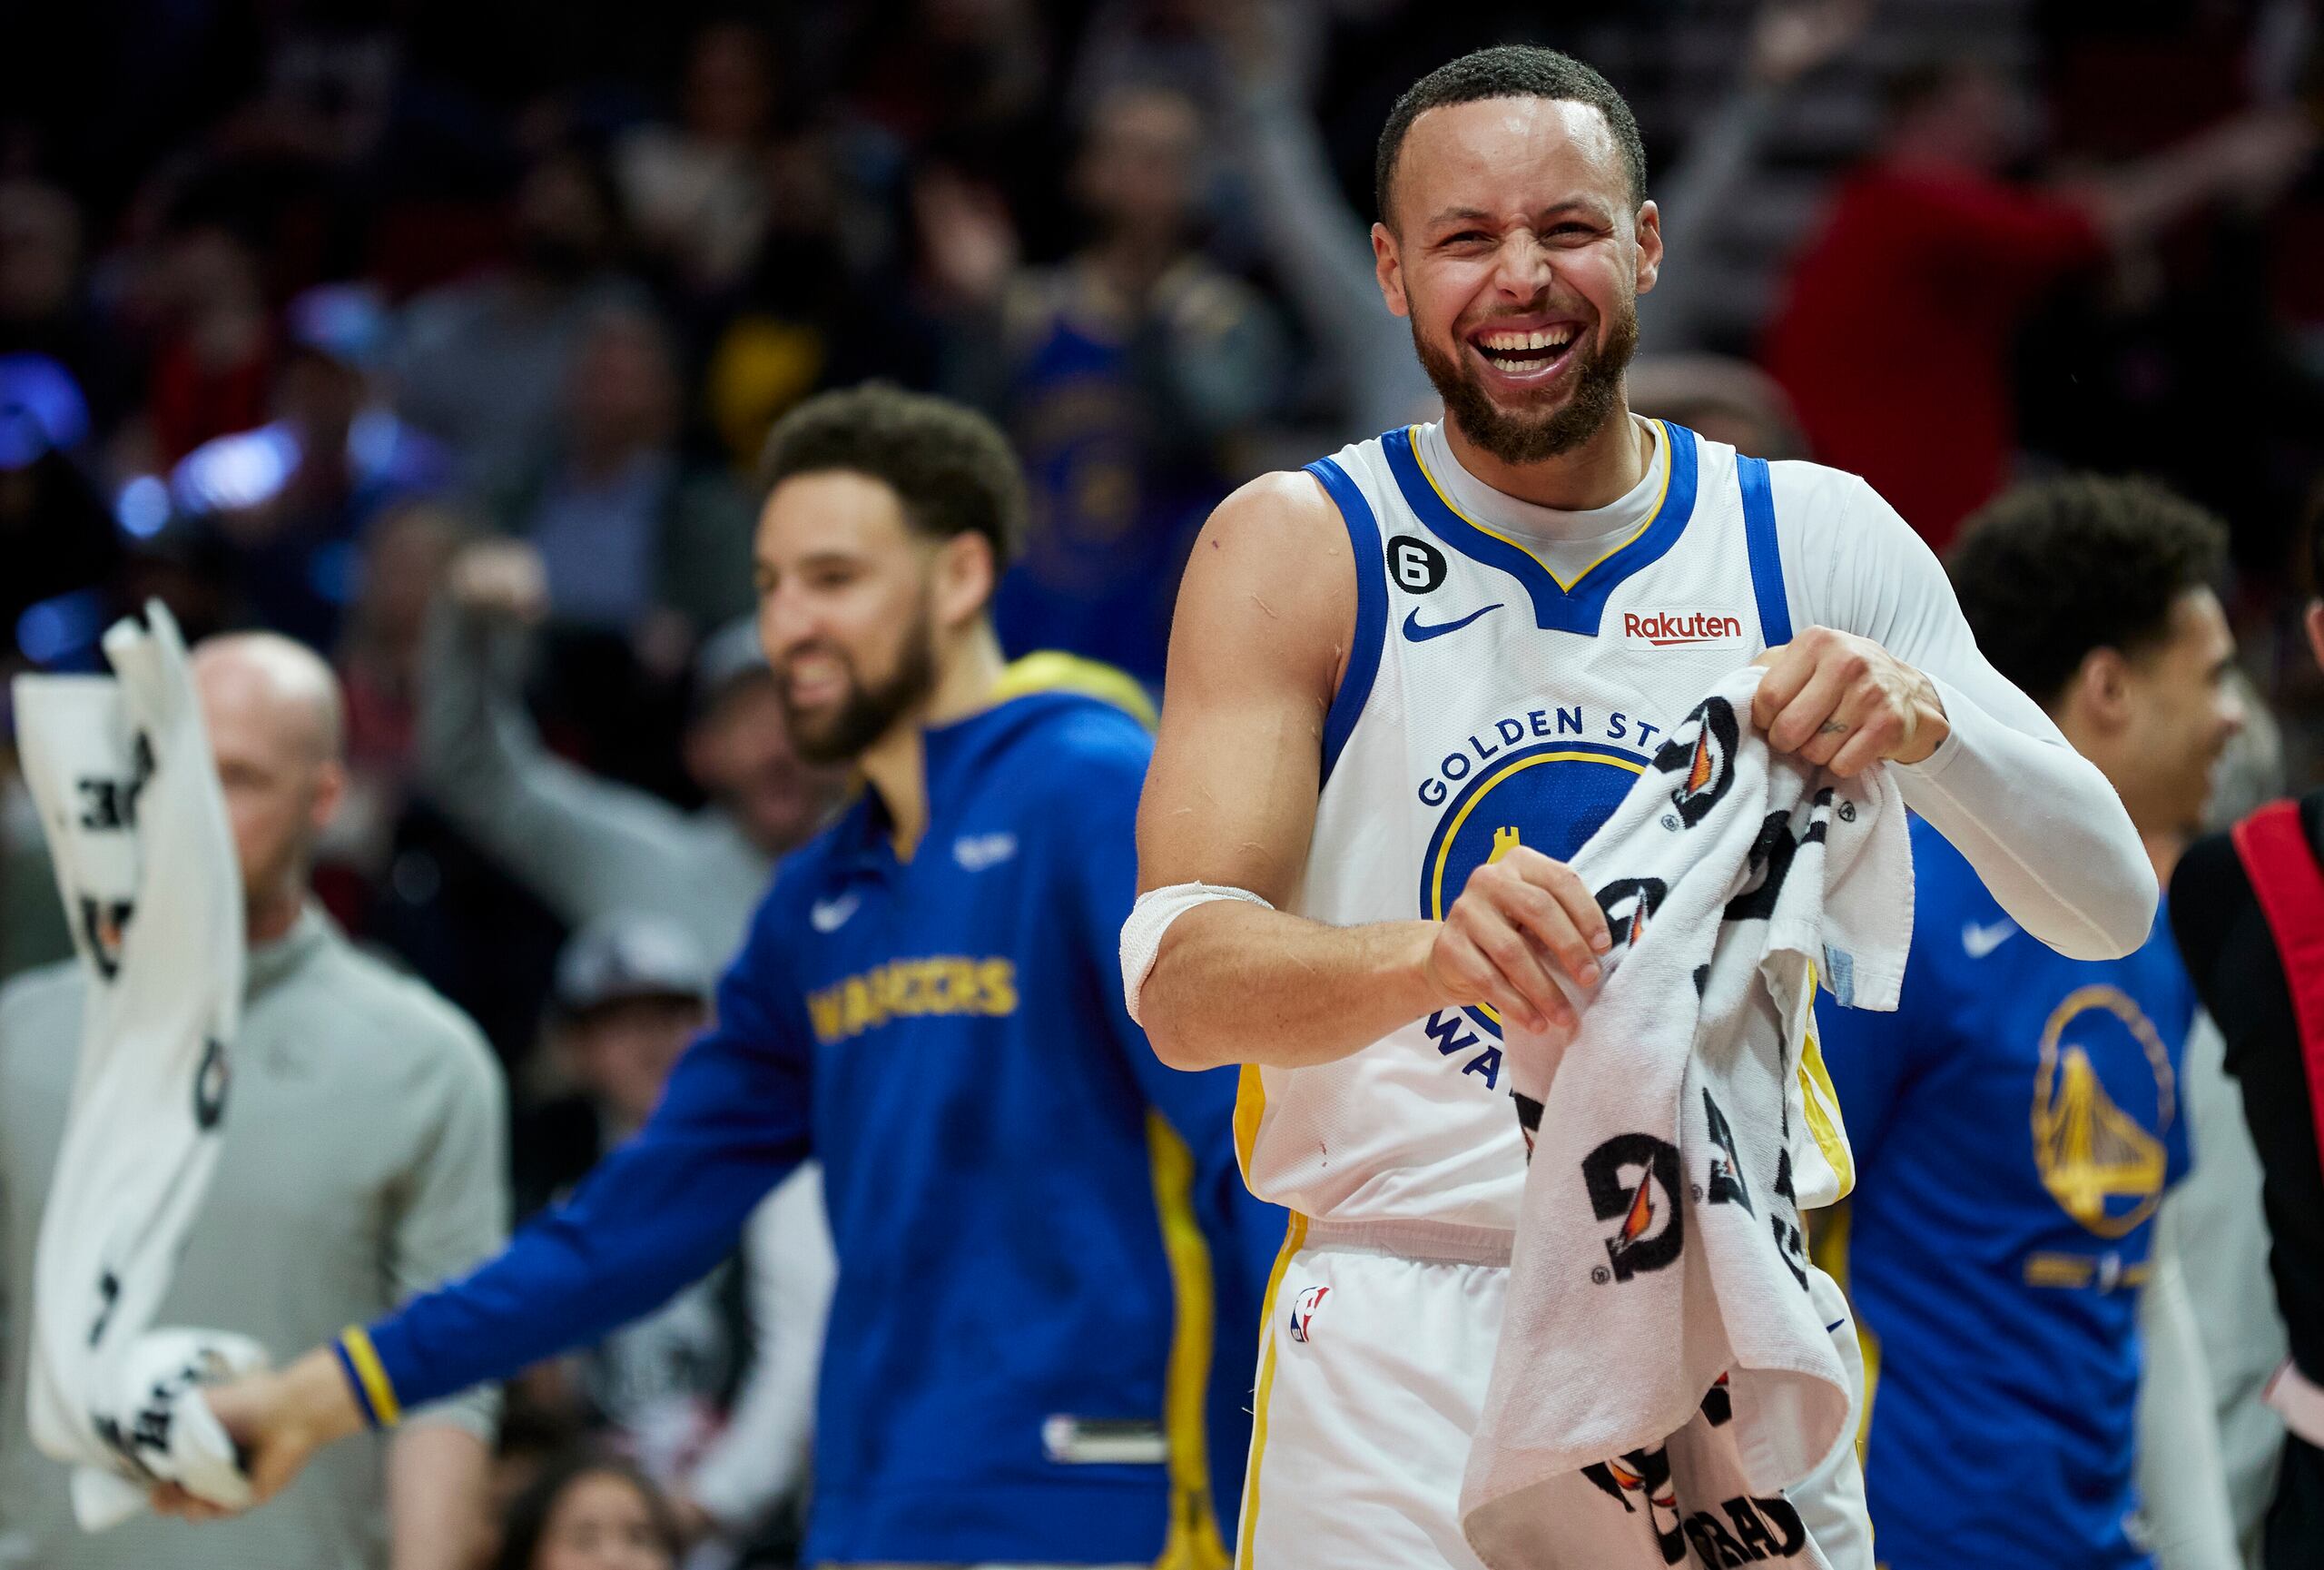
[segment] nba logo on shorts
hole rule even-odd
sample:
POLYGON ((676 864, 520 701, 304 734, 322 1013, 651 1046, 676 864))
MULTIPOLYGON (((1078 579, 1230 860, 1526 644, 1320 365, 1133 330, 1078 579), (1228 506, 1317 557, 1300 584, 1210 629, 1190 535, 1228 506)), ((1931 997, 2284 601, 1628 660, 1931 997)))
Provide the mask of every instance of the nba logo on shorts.
POLYGON ((1330 1290, 1327 1286, 1316 1286, 1304 1289, 1295 1300, 1289 1320, 1289 1334, 1295 1342, 1305 1343, 1311 1340, 1310 1328, 1311 1321, 1330 1290))

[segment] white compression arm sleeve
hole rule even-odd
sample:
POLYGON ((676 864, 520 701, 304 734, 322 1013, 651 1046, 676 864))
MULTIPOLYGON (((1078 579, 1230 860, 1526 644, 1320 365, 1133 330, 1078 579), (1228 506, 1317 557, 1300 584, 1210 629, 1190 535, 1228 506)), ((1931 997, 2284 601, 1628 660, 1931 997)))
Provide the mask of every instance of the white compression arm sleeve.
POLYGON ((1246 902, 1272 909, 1270 903, 1255 894, 1234 887, 1194 883, 1167 886, 1147 892, 1137 898, 1121 933, 1120 955, 1126 1005, 1131 1020, 1143 1025, 1140 1012, 1142 990, 1157 959, 1161 942, 1169 926, 1187 912, 1202 904, 1225 900, 1246 902))
POLYGON ((2009 915, 2030 934, 2070 958, 2107 960, 2132 952, 2148 935, 2160 894, 2153 871, 2136 831, 2106 776, 2073 749, 2038 704, 1997 673, 1979 650, 1941 563, 1911 528, 1861 479, 1811 464, 1785 462, 1772 468, 1785 586, 1795 627, 1823 626, 1870 638, 1932 679, 1945 705, 1951 733, 1928 761, 1894 769, 1903 798, 1962 853, 2009 915))

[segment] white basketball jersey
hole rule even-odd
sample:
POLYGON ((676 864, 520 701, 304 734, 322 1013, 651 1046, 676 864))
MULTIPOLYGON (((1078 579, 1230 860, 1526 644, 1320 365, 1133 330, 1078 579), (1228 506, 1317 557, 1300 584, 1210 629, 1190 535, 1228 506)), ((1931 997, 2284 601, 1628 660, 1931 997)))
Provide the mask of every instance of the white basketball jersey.
MULTIPOLYGON (((1333 925, 1444 916, 1475 868, 1521 843, 1562 861, 1603 823, 1670 730, 1721 676, 1791 637, 1766 465, 1673 424, 1659 423, 1660 502, 1637 530, 1576 578, 1561 583, 1523 544, 1459 512, 1427 468, 1416 430, 1396 430, 1308 466, 1344 515, 1354 548, 1359 595, 1355 638, 1324 735, 1324 779, 1310 852, 1293 910, 1333 925)), ((1245 1067, 1236 1122, 1246 1176, 1256 1195, 1313 1218, 1513 1229, 1523 1177, 1524 1147, 1502 1074, 1499 1021, 1488 1008, 1448 1008, 1337 1061, 1305 1068, 1245 1067)), ((1810 1023, 1790 1095, 1801 1205, 1830 1204, 1853 1182, 1844 1135, 1810 1023)))

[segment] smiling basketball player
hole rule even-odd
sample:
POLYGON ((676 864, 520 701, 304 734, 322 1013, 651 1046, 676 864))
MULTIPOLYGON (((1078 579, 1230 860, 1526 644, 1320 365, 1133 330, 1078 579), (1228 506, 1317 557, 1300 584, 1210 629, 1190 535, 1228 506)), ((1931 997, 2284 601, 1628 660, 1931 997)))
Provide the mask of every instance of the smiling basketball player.
MULTIPOLYGON (((1886 761, 1910 805, 1955 844, 2027 933, 2078 958, 2122 955, 2146 937, 2156 893, 2138 837, 2106 781, 1979 655, 1933 556, 1861 479, 1806 463, 1765 464, 1626 407, 1637 295, 1654 284, 1662 242, 1631 112, 1596 72, 1554 52, 1503 47, 1461 58, 1420 81, 1393 110, 1380 143, 1375 251, 1380 286, 1443 397, 1447 417, 1247 484, 1216 510, 1196 548, 1178 601, 1161 740, 1140 811, 1141 902, 1124 935, 1126 980, 1158 1052, 1177 1067, 1245 1064, 1236 1129, 1251 1187, 1295 1213, 1263 1330, 1256 1426, 1238 1542, 1246 1570, 1474 1565, 1455 1518, 1459 1479, 1492 1364, 1525 1155, 1501 1075, 1500 1021, 1570 1025, 1552 967, 1588 985, 1610 941, 1599 903, 1565 865, 1690 706, 1725 671, 1774 650, 1753 717, 1775 747, 1848 775, 1886 761)), ((1784 1556, 1870 1570, 1860 1481, 1845 1449, 1794 1502, 1814 1538, 1784 1556)), ((1793 1118, 1801 1203, 1829 1204, 1850 1182, 1849 1157, 1809 1039, 1793 1118)), ((1836 1288, 1816 1282, 1848 1360, 1854 1336, 1836 1288)))

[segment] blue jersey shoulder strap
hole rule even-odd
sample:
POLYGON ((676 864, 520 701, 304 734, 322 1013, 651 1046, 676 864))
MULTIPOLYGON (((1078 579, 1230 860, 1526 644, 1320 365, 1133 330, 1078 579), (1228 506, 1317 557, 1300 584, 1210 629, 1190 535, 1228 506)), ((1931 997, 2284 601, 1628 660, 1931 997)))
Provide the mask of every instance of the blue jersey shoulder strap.
POLYGON ((1771 647, 1789 642, 1793 635, 1784 583, 1768 466, 1765 460, 1738 454, 1737 469, 1746 533, 1748 560, 1764 640, 1771 647))
POLYGON ((1363 712, 1376 676, 1386 631, 1388 610, 1381 536, 1375 517, 1363 492, 1337 462, 1327 457, 1307 464, 1305 469, 1320 482, 1342 515, 1350 538, 1357 577, 1357 612, 1353 643, 1344 673, 1325 717, 1320 784, 1326 781, 1363 712))

